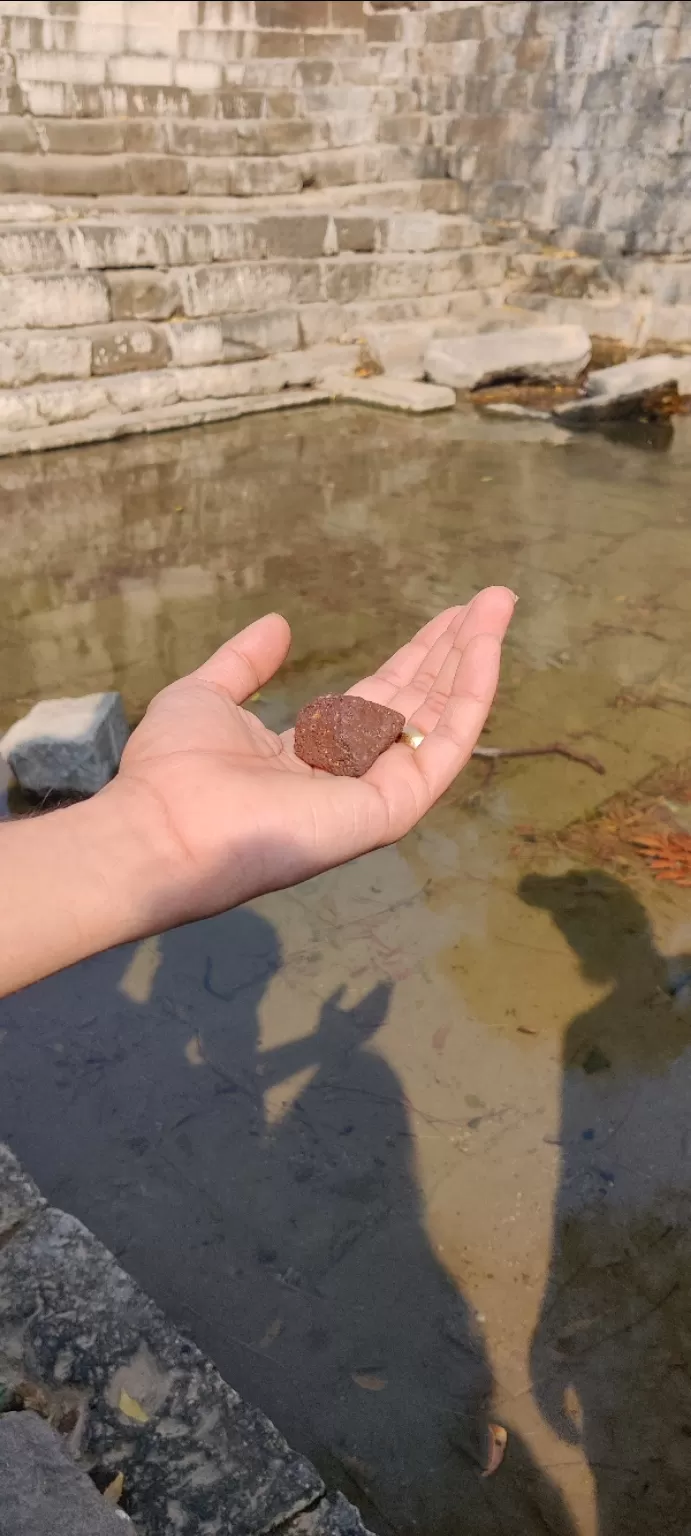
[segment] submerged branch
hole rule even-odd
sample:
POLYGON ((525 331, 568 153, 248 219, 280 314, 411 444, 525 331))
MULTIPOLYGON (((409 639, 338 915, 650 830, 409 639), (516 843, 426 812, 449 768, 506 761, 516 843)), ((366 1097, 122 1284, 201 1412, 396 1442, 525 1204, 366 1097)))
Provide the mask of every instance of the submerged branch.
POLYGON ((605 767, 598 759, 591 755, 578 752, 564 744, 556 742, 547 746, 518 748, 484 747, 476 747, 471 755, 475 757, 492 760, 503 758, 510 758, 552 755, 558 755, 591 768, 595 772, 602 775, 606 772, 605 767))

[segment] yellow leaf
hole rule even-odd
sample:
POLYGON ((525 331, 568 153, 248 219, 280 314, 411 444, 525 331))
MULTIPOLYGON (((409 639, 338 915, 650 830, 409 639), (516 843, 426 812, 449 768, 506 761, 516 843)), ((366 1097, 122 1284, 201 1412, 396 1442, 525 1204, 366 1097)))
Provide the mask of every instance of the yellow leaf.
POLYGON ((149 1416, 141 1405, 124 1390, 121 1390, 118 1402, 118 1406, 121 1413, 132 1421, 142 1424, 149 1423, 149 1416))
POLYGON ((124 1491, 124 1474, 120 1471, 110 1484, 106 1488, 103 1493, 103 1498, 109 1503, 113 1505, 118 1505, 124 1491))
POLYGON ((191 1066, 196 1067, 206 1064, 206 1059, 203 1052, 201 1037, 197 1035, 191 1038, 187 1043, 185 1047, 185 1055, 188 1062, 191 1066))
POLYGON ((508 1439, 507 1431, 504 1427, 490 1422, 488 1426, 488 1462, 481 1476, 488 1477, 495 1473, 503 1461, 508 1439))
POLYGON ((352 1376, 353 1382, 362 1389, 372 1392, 379 1392, 386 1389, 388 1382, 387 1378, 372 1372, 355 1372, 352 1376))

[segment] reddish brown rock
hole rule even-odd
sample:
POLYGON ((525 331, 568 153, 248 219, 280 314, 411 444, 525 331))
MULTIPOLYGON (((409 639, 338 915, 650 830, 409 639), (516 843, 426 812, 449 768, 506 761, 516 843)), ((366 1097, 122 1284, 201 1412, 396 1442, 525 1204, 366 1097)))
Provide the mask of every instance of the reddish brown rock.
POLYGON ((295 728, 295 752, 305 763, 333 774, 360 777, 367 771, 381 754, 398 739, 405 724, 404 716, 399 712, 352 695, 332 694, 320 697, 303 706, 298 715, 295 728))

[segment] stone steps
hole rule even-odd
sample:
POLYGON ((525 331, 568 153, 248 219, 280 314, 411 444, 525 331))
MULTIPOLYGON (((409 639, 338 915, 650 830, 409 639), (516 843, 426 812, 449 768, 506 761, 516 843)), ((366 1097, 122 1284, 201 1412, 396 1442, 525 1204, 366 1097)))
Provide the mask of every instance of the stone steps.
MULTIPOLYGON (((194 213, 227 215, 269 209, 331 212, 346 207, 372 207, 403 212, 424 211, 452 214, 461 213, 463 206, 462 188, 452 179, 436 178, 427 179, 408 178, 372 184, 368 182, 335 186, 326 189, 310 188, 276 197, 263 194, 245 197, 163 196, 151 197, 133 194, 101 196, 97 199, 84 196, 33 198, 28 195, 0 195, 0 223, 48 222, 87 215, 93 220, 116 213, 122 216, 145 214, 165 215, 178 214, 185 218, 194 213)), ((488 243, 496 243, 496 233, 491 225, 482 225, 488 243)))
POLYGON ((691 260, 669 259, 659 261, 615 256, 599 258, 567 253, 518 252, 510 254, 508 272, 512 304, 559 323, 582 324, 592 336, 620 342, 630 348, 647 349, 655 343, 682 348, 691 347, 691 260))
POLYGON ((313 187, 427 178, 445 174, 443 155, 434 145, 367 143, 361 145, 258 156, 249 153, 231 157, 220 154, 201 156, 174 154, 72 155, 0 153, 0 194, 36 196, 50 198, 64 196, 169 195, 241 196, 290 194, 313 187))
POLYGON ((44 272, 33 277, 18 273, 0 276, 0 329, 27 327, 33 330, 53 330, 71 326, 102 324, 112 320, 147 320, 196 319, 239 313, 281 303, 305 305, 321 302, 349 303, 367 299, 411 298, 501 287, 507 260, 502 249, 480 247, 470 250, 372 254, 350 253, 341 257, 276 259, 218 262, 212 265, 181 266, 168 270, 126 268, 83 271, 44 272))
MULTIPOLYGON (((0 225, 0 274, 24 275, 129 268, 175 268, 180 266, 266 261, 287 258, 330 258, 375 253, 465 252, 482 244, 483 228, 465 215, 441 215, 434 211, 401 211, 354 206, 330 211, 326 209, 216 212, 195 218, 150 212, 83 214, 63 220, 30 220, 0 225)), ((503 277, 507 263, 506 249, 495 248, 490 260, 492 272, 499 266, 503 277)))

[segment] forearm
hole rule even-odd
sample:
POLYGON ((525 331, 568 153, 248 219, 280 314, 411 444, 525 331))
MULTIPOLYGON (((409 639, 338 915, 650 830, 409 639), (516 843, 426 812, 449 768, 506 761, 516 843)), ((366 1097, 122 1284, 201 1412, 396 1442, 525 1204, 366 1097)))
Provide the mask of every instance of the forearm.
POLYGON ((123 804, 111 787, 92 799, 68 808, 0 825, 0 995, 6 994, 102 950, 157 930, 166 924, 166 860, 152 842, 143 806, 123 804))

